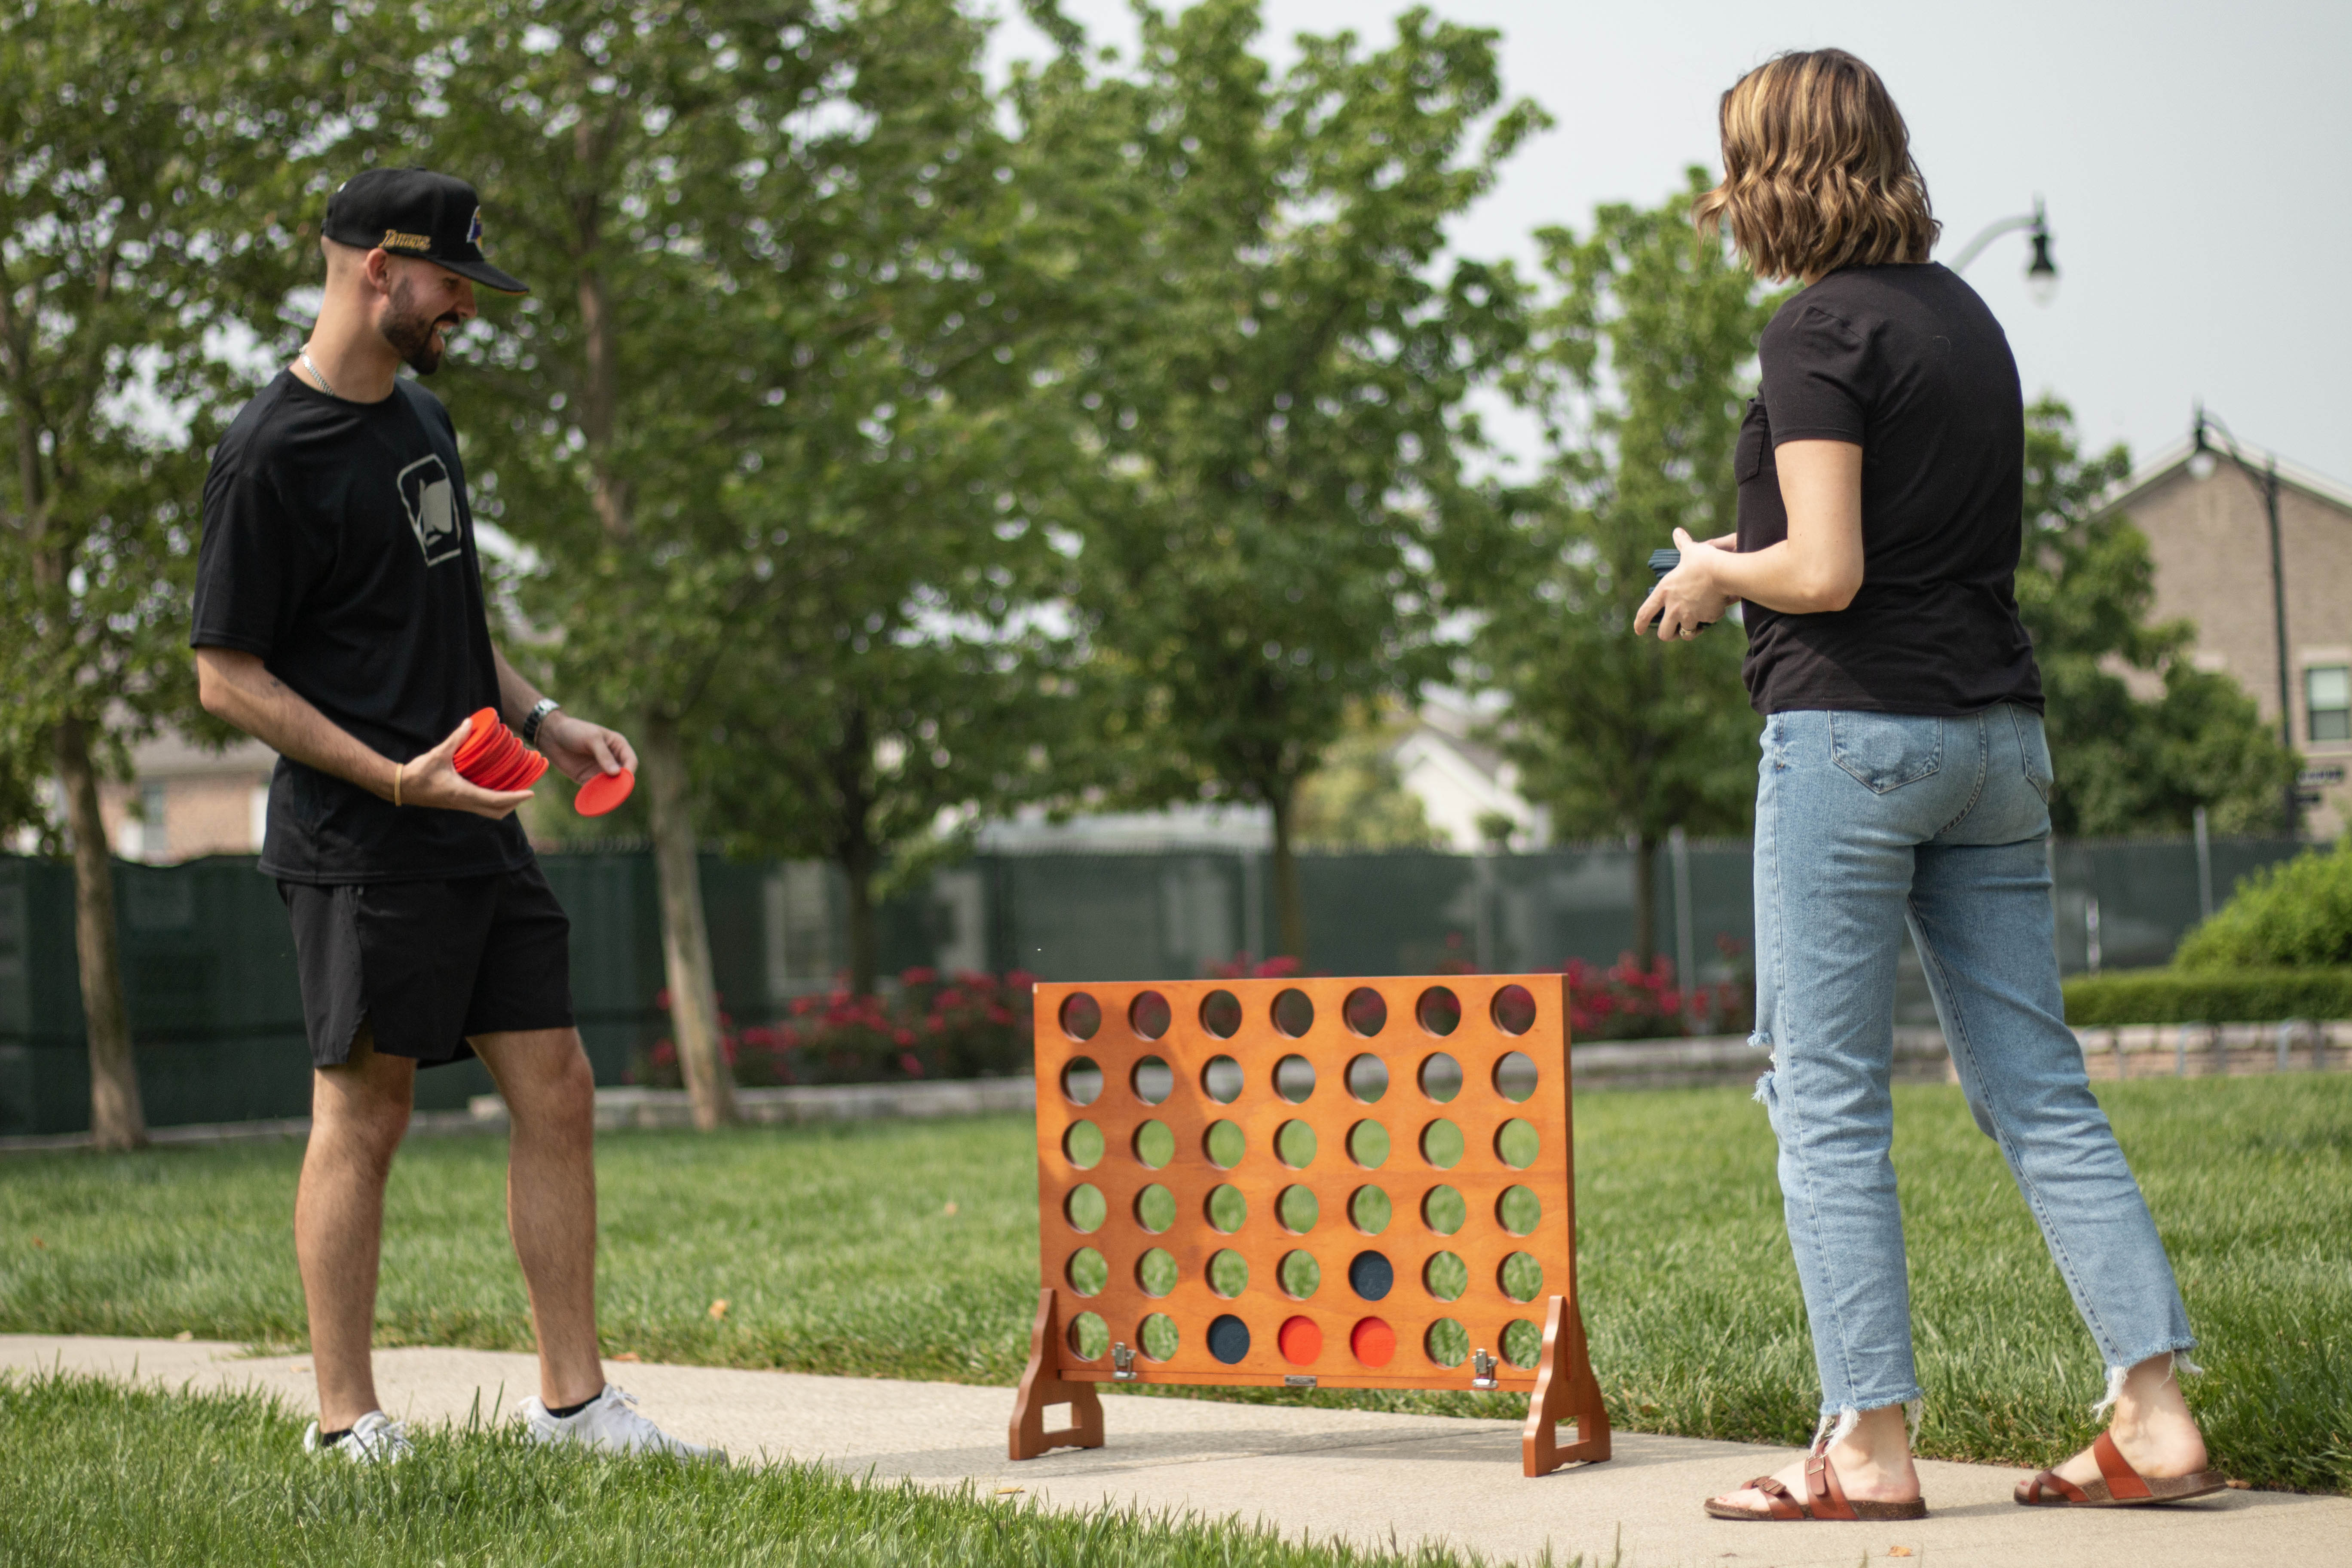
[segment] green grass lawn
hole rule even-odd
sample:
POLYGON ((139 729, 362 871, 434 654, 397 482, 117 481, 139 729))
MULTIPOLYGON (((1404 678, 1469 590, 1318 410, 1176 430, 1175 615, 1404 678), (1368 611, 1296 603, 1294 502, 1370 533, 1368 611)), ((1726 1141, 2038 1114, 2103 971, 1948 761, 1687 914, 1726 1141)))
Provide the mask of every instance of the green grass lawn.
POLYGON ((1283 1540, 1258 1525, 1122 1511, 1047 1512, 1020 1499, 862 1483, 817 1468, 791 1465, 754 1470, 546 1452, 506 1432, 418 1432, 416 1456, 395 1468, 363 1468, 300 1454, 299 1418, 256 1394, 164 1395, 89 1380, 44 1377, 0 1385, 0 1564, 7 1568, 310 1564, 325 1568, 446 1568, 510 1563, 555 1568, 824 1564, 828 1568, 970 1565, 973 1568, 1465 1568, 1476 1560, 1442 1550, 1369 1551, 1283 1540))
MULTIPOLYGON (((1010 1384, 1024 1362, 1036 1279, 1032 1136, 1025 1118, 698 1134, 630 1133, 600 1143, 605 1349, 656 1360, 1010 1384)), ((2220 1467, 2261 1485, 2352 1491, 2352 1077, 2295 1076, 2098 1085, 2172 1250, 2209 1373, 2189 1387, 2220 1467)), ((1594 1363, 1621 1428, 1790 1443, 1810 1435, 1817 1388, 1780 1219, 1769 1126, 1741 1090, 1592 1095, 1578 1104, 1582 1277, 1594 1363)), ((299 1149, 288 1145, 0 1159, 0 1331, 196 1336, 296 1347, 304 1338, 289 1228, 299 1149)), ((1992 1143, 1977 1132, 1956 1088, 1899 1087, 1896 1154, 1910 1235, 1920 1369, 1929 1394, 1920 1447, 1940 1457, 2045 1464, 2089 1440, 2103 1371, 1992 1143)), ((502 1230, 502 1142, 489 1139, 416 1140, 402 1152, 390 1195, 379 1342, 528 1349, 524 1293, 502 1230)), ((1522 1402, 1500 1395, 1271 1391, 1255 1398, 1516 1415, 1522 1402)))

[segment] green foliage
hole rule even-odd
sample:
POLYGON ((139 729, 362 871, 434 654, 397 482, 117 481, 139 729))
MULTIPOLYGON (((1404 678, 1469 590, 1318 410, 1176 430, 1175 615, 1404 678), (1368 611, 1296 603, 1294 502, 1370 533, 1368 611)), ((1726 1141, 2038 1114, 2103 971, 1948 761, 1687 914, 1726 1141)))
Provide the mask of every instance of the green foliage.
POLYGON ((2051 808, 2054 831, 2063 836, 2115 836, 2184 831, 2203 804, 2217 832, 2270 831, 2277 826, 2280 801, 2299 765, 2237 682, 2225 674, 2198 670, 2187 656, 2196 630, 2188 621, 2149 624, 2154 570, 2145 538, 2120 511, 2096 512, 2097 498, 2130 470, 2127 453, 2120 444, 2094 458, 2080 454, 2068 405, 2048 397, 2028 409, 2025 511, 2029 528, 2016 581, 2020 612, 2032 636, 2047 700, 2047 730, 2058 778, 2051 808))
POLYGON ((2076 1026, 2192 1022, 2237 1023, 2304 1019, 2328 1020, 2352 1018, 2352 966, 2290 968, 2148 969, 2076 975, 2063 983, 2066 1021, 2076 1026))
POLYGON ((1345 731, 1325 750, 1316 771, 1307 776, 1299 790, 1295 829, 1300 847, 1322 850, 1380 850, 1436 847, 1445 843, 1442 835, 1428 822, 1421 799, 1404 787, 1391 753, 1411 729, 1410 721, 1376 709, 1360 708, 1351 712, 1345 731))
MULTIPOLYGON (((1731 531, 1737 514, 1732 458, 1755 342, 1776 303, 1720 245, 1694 232, 1685 194, 1652 209, 1602 205, 1588 237, 1554 227, 1538 235, 1557 297, 1533 318, 1534 336, 1508 384, 1543 420, 1549 457, 1540 482, 1504 498, 1504 526, 1456 531, 1444 559, 1448 579, 1486 617, 1473 647, 1474 677, 1511 698, 1506 749, 1521 768, 1522 790, 1551 807, 1555 829, 1564 837, 1634 836, 1647 850, 1677 825, 1695 834, 1747 832, 1752 809, 1756 729, 1738 672, 1746 640, 1730 623, 1675 647, 1631 635, 1632 617, 1654 583, 1645 561, 1680 525, 1702 540, 1731 531)), ((1654 947, 1654 901, 1644 888, 1637 901, 1634 950, 1644 966, 1654 947)), ((1647 877, 1653 856, 1637 857, 1637 876, 1647 877)), ((1694 168, 1689 191, 1707 184, 1694 168)))
POLYGON ((1465 1568, 1466 1559, 1441 1547, 1366 1549, 1287 1539, 1267 1524, 1117 1508, 1052 1510, 1037 1500, 849 1477, 820 1462, 684 1466, 667 1458, 587 1456, 533 1444, 510 1426, 416 1430, 415 1457, 394 1469, 325 1462, 299 1449, 303 1418, 258 1393, 170 1393, 58 1374, 0 1380, 0 1487, 12 1501, 0 1514, 0 1561, 68 1568, 109 1568, 122 1563, 254 1565, 332 1563, 352 1568, 530 1562, 584 1568, 1465 1568))
MULTIPOLYGON (((1034 1129, 1025 1116, 958 1121, 618 1135, 599 1139, 600 1284, 605 1351, 656 1361, 1011 1384, 1024 1365, 1038 1276, 1034 1129)), ((2220 1467, 2262 1484, 2352 1490, 2352 1367, 2335 1348, 2352 1341, 2352 1279, 2341 1261, 2352 1221, 2352 1074, 2110 1082, 2095 1086, 2154 1208, 2200 1337, 2207 1374, 2186 1384, 2220 1467)), ((1769 1125, 1742 1088, 1583 1095, 1577 1102, 1580 1282, 1596 1366, 1618 1428, 1795 1445, 1811 1434, 1819 1393, 1800 1296, 1785 1247, 1769 1125)), ((301 1344, 301 1287, 285 1236, 302 1147, 291 1143, 149 1152, 130 1157, 8 1156, 0 1183, 0 1332, 92 1332, 301 1344)), ((1927 1456, 2039 1467, 2088 1444, 2103 1368, 1994 1144, 1977 1131, 1957 1087, 1897 1085, 1897 1145, 1927 1409, 1921 1450, 1927 1456)), ((402 1149, 388 1194, 377 1342, 530 1350, 531 1327, 503 1220, 504 1146, 496 1140, 415 1138, 402 1149)), ((1463 1392, 1272 1391, 1214 1390, 1214 1398, 1515 1417, 1522 1400, 1463 1392)))
POLYGON ((1466 258, 1441 267, 1449 225, 1493 184, 1497 165, 1541 120, 1533 106, 1503 102, 1495 34, 1405 12, 1386 46, 1361 50, 1353 33, 1297 38, 1297 61, 1278 77, 1252 49, 1260 21, 1254 0, 1208 0, 1175 16, 1140 7, 1140 54, 1125 72, 1097 71, 1073 48, 1037 74, 1016 73, 1011 92, 1048 223, 1071 258, 1067 310, 1086 331, 1068 350, 1060 383, 1094 456, 1072 527, 1084 542, 1072 573, 1100 726, 1096 768, 1118 797, 1144 803, 1205 796, 1263 803, 1272 811, 1280 947, 1296 956, 1304 940, 1293 858, 1297 793, 1357 704, 1412 691, 1438 668, 1428 647, 1437 611, 1427 543, 1465 496, 1458 464, 1479 437, 1462 407, 1475 379, 1514 341, 1517 292, 1506 270, 1466 258))
POLYGON ((215 347, 255 331, 278 340, 278 306, 305 268, 338 134, 385 113, 390 87, 344 79, 338 66, 365 47, 370 23, 338 5, 128 0, 12 6, 0 18, 0 151, 9 173, 0 190, 0 828, 35 818, 30 780, 50 772, 58 727, 71 720, 92 737, 99 763, 121 768, 126 745, 169 721, 215 736, 197 708, 186 642, 203 481, 211 444, 249 386, 215 347))
MULTIPOLYGON (((2346 835, 2332 850, 2308 850, 2291 860, 2260 868, 2241 882, 2228 903, 2185 937, 2173 960, 2176 969, 2206 972, 2270 966, 2302 968, 2352 964, 2352 835, 2346 835)), ((2352 1017, 2352 1011, 2326 1015, 2352 1017)))

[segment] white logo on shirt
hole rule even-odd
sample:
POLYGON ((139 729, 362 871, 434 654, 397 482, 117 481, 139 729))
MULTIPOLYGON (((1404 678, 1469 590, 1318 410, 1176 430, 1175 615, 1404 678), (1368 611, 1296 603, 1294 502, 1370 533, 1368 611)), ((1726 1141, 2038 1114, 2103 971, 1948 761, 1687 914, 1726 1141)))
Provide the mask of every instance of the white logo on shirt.
POLYGON ((460 550, 454 485, 438 455, 429 455, 412 463, 399 472, 397 482, 404 509, 428 566, 458 556, 460 550))

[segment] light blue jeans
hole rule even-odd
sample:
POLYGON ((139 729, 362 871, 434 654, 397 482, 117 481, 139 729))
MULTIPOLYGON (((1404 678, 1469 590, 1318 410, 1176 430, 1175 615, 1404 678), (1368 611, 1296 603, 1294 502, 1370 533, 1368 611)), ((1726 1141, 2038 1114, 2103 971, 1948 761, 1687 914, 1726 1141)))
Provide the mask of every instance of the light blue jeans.
POLYGON ((1890 1152, 1892 1025, 1901 930, 1909 926, 1963 1089, 1979 1127, 1996 1141, 2107 1368, 2109 1401, 2131 1364, 2193 1344, 2184 1306, 2150 1214, 2087 1079, 2079 1043, 2063 1023, 2047 845, 2052 765, 2040 716, 2007 704, 1957 719, 1853 711, 1787 711, 1769 717, 1763 735, 1755 838, 1757 1020, 1753 1044, 1771 1048, 1773 1066, 1757 1086, 1778 1138, 1786 1221, 1813 1338, 1826 1419, 1921 1398, 1914 1363, 1903 1230, 1890 1152))

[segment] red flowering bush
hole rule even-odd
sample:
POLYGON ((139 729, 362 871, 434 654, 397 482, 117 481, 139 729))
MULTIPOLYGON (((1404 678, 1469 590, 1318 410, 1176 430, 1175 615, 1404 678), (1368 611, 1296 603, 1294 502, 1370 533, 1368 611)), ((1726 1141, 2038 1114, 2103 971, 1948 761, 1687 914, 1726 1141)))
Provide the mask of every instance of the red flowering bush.
MULTIPOLYGON (((1704 1029, 1723 1033, 1746 1032, 1752 1014, 1751 985, 1743 970, 1741 978, 1687 990, 1676 989, 1672 960, 1658 954, 1648 972, 1640 968, 1630 952, 1604 971, 1572 958, 1561 967, 1569 982, 1570 1037, 1578 1041, 1648 1039, 1685 1036, 1704 1029)), ((1717 944, 1728 959, 1743 955, 1746 944, 1720 936, 1717 944)))
POLYGON ((1260 960, 1244 952, 1236 954, 1230 961, 1219 962, 1213 961, 1204 965, 1202 977, 1223 979, 1286 978, 1297 976, 1305 973, 1300 960, 1287 956, 1276 956, 1260 960))
MULTIPOLYGON (((1011 1075, 1030 1070, 1033 975, 1017 970, 1001 977, 973 973, 944 978, 929 968, 906 970, 891 995, 857 995, 839 981, 832 991, 793 998, 784 1021, 735 1030, 730 1017, 721 1012, 721 1047, 739 1087, 1011 1075)), ((683 1077, 673 1043, 664 1038, 646 1055, 633 1079, 659 1087, 679 1087, 683 1077)))

